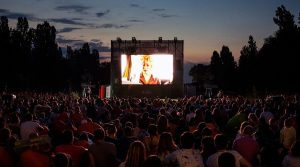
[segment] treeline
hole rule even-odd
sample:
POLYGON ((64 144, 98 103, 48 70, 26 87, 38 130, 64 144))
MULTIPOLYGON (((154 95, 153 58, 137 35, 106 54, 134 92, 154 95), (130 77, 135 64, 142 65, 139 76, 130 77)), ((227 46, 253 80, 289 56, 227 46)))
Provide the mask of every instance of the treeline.
MULTIPOLYGON (((189 72, 189 75, 193 77, 193 81, 203 85, 203 83, 216 84, 220 88, 226 91, 233 91, 241 93, 249 93, 258 91, 263 92, 300 92, 300 27, 294 22, 294 17, 283 5, 277 8, 275 17, 273 19, 274 23, 278 26, 278 30, 272 35, 266 38, 262 47, 258 50, 253 36, 249 36, 248 44, 243 47, 240 52, 240 56, 238 62, 235 62, 232 54, 228 46, 223 46, 220 52, 214 51, 212 55, 210 64, 206 65, 200 64, 193 66, 189 72)), ((300 25, 300 14, 299 12, 298 22, 300 25)))
POLYGON ((88 43, 83 44, 82 48, 74 50, 69 46, 67 46, 67 55, 63 56, 62 50, 58 45, 56 41, 56 29, 47 22, 42 23, 37 25, 36 28, 29 28, 28 22, 25 17, 19 17, 17 23, 16 28, 9 28, 7 17, 3 16, 2 15, 0 23, 0 89, 21 90, 54 91, 72 91, 81 90, 81 83, 87 83, 95 85, 104 84, 109 84, 110 78, 110 63, 99 63, 99 55, 98 50, 95 49, 91 51, 88 43))

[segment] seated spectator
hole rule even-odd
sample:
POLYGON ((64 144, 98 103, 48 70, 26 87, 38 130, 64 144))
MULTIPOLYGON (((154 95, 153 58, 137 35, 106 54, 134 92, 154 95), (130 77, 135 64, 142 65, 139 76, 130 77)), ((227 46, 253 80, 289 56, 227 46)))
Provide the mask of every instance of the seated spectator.
MULTIPOLYGON (((51 151, 50 143, 44 142, 46 143, 41 143, 43 144, 38 147, 30 147, 28 148, 20 154, 20 162, 22 167, 50 167, 51 165, 50 157, 51 153, 50 149, 51 151)), ((29 139, 31 140, 35 140, 39 137, 37 133, 32 133, 29 135, 29 139)))
POLYGON ((32 133, 38 133, 43 130, 43 127, 38 124, 40 123, 38 123, 34 121, 33 122, 33 118, 32 114, 28 113, 26 116, 26 118, 25 122, 22 122, 20 126, 20 131, 21 139, 23 140, 27 140, 29 139, 29 135, 32 133))
POLYGON ((145 147, 143 143, 139 141, 134 141, 136 142, 131 143, 126 157, 126 160, 119 165, 119 167, 142 167, 144 162, 146 158, 146 151, 145 147))
POLYGON ((9 129, 7 128, 4 128, 0 129, 0 166, 3 167, 12 167, 16 165, 16 158, 17 160, 16 154, 11 146, 10 147, 9 141, 11 137, 11 134, 9 129))
POLYGON ((57 153, 54 158, 54 167, 72 167, 73 165, 71 156, 69 154, 61 153, 57 153))
POLYGON ((200 150, 196 150, 193 148, 194 144, 194 141, 193 134, 189 132, 185 132, 181 135, 180 139, 181 149, 179 150, 177 150, 168 155, 165 159, 165 163, 169 165, 175 166, 175 165, 179 167, 204 167, 204 166, 200 150))
POLYGON ((55 148, 55 152, 58 153, 62 152, 63 153, 70 154, 72 158, 73 162, 73 166, 75 167, 79 167, 83 163, 84 157, 87 152, 87 151, 84 147, 80 146, 77 146, 73 144, 74 140, 74 136, 72 131, 70 130, 66 130, 65 132, 64 130, 63 136, 64 144, 60 145, 59 145, 55 148))
POLYGON ((169 132, 163 132, 160 137, 157 150, 157 153, 156 153, 161 160, 163 163, 164 161, 164 159, 171 153, 177 150, 178 148, 174 141, 171 133, 169 132))
POLYGON ((282 165, 282 167, 299 167, 300 163, 300 142, 299 140, 297 141, 291 146, 290 150, 289 155, 286 155, 283 160, 282 165))
POLYGON ((95 167, 116 167, 117 165, 117 161, 116 159, 117 155, 117 151, 115 146, 113 143, 107 142, 104 141, 105 133, 103 128, 98 128, 94 133, 94 142, 89 148, 89 152, 91 155, 92 159, 92 163, 93 163, 95 167))
POLYGON ((285 119, 284 123, 284 127, 281 129, 280 134, 280 143, 283 145, 284 149, 289 150, 291 146, 296 140, 296 131, 294 127, 293 127, 291 123, 291 119, 289 118, 287 119, 285 119))
POLYGON ((225 152, 221 154, 218 159, 218 163, 219 167, 236 167, 236 160, 233 154, 228 152, 225 152))
POLYGON ((236 167, 244 166, 245 167, 252 167, 252 165, 240 155, 237 151, 231 150, 227 150, 227 146, 228 142, 226 137, 222 134, 219 134, 215 136, 214 141, 217 151, 217 152, 208 157, 207 162, 207 167, 218 167, 218 159, 221 154, 225 152, 228 152, 234 155, 236 164, 236 167))
POLYGON ((143 167, 163 167, 162 163, 158 156, 154 155, 149 156, 145 161, 144 160, 143 167))
POLYGON ((147 150, 147 155, 155 154, 157 151, 158 144, 159 142, 159 138, 160 138, 158 134, 157 126, 153 124, 150 124, 148 128, 148 132, 150 135, 151 136, 146 136, 144 139, 145 146, 147 150))
POLYGON ((233 141, 233 150, 235 150, 241 154, 244 158, 254 166, 258 165, 258 161, 257 156, 259 152, 259 148, 258 144, 254 138, 252 137, 253 131, 253 127, 249 125, 242 129, 241 136, 233 141))
POLYGON ((203 163, 206 164, 206 160, 207 162, 208 157, 215 153, 216 153, 217 150, 216 149, 214 144, 214 140, 213 137, 209 136, 206 136, 202 138, 201 145, 201 154, 203 158, 203 163))

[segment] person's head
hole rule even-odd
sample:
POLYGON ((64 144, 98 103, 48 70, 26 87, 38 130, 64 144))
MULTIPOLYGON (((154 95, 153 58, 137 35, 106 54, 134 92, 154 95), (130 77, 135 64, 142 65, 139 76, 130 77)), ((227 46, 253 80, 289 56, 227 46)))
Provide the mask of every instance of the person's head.
POLYGON ((158 129, 158 132, 161 133, 166 131, 168 127, 168 120, 166 116, 162 115, 158 118, 157 123, 158 128, 157 126, 158 129))
POLYGON ((106 130, 108 136, 115 136, 117 132, 116 126, 113 124, 109 124, 107 128, 107 132, 106 130))
POLYGON ((247 125, 247 126, 243 128, 242 132, 241 132, 243 135, 250 136, 253 134, 253 130, 254 131, 252 126, 251 125, 247 125))
POLYGON ((131 143, 127 154, 126 160, 125 167, 137 167, 142 166, 146 158, 146 151, 145 147, 143 143, 139 141, 133 141, 135 142, 131 143))
POLYGON ((73 131, 69 130, 65 130, 63 133, 63 138, 65 142, 65 144, 72 144, 74 140, 74 136, 73 131))
POLYGON ((189 149, 193 148, 194 144, 194 137, 192 133, 188 132, 185 132, 181 135, 180 140, 181 148, 185 149, 189 149))
POLYGON ((167 151, 171 152, 175 150, 177 146, 176 145, 174 141, 171 133, 169 132, 163 132, 160 136, 159 142, 158 145, 158 153, 161 153, 167 151))
POLYGON ((82 141, 88 141, 88 134, 86 133, 81 133, 79 137, 79 140, 82 141))
POLYGON ((209 152, 216 152, 216 150, 213 137, 209 136, 207 136, 203 138, 202 139, 201 141, 202 151, 209 152))
POLYGON ((129 127, 131 126, 126 126, 124 129, 124 135, 127 137, 132 137, 133 135, 133 128, 129 127))
POLYGON ((249 125, 251 124, 247 121, 245 121, 241 123, 239 131, 241 132, 239 133, 242 133, 244 128, 249 125))
POLYGON ((57 153, 54 158, 54 167, 72 167, 72 160, 70 155, 69 154, 61 153, 57 153))
POLYGON ((150 135, 151 136, 156 136, 158 134, 157 127, 155 124, 150 124, 148 128, 148 132, 150 135))
POLYGON ((150 155, 145 161, 143 165, 143 167, 162 167, 162 163, 160 159, 157 155, 150 155))
POLYGON ((105 132, 103 128, 102 127, 97 129, 96 129, 94 133, 94 140, 96 141, 100 140, 104 140, 105 134, 105 132))
POLYGON ((227 148, 227 143, 228 145, 227 141, 228 143, 226 136, 222 134, 217 134, 214 138, 214 140, 215 146, 217 150, 223 150, 227 148))
POLYGON ((232 153, 228 152, 223 152, 218 158, 218 163, 219 167, 235 167, 235 160, 236 162, 234 155, 232 153))
POLYGON ((286 118, 284 121, 284 126, 288 128, 292 126, 292 122, 290 118, 286 118))
POLYGON ((152 73, 152 58, 148 55, 144 55, 142 58, 142 74, 145 76, 151 75, 152 73))

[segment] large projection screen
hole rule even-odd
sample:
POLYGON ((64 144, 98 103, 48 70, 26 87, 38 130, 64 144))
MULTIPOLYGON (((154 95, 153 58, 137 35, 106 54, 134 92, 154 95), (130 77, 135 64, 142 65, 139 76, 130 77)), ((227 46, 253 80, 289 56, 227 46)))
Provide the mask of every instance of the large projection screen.
POLYGON ((173 55, 169 54, 161 54, 139 55, 128 55, 122 54, 121 57, 121 70, 122 84, 129 84, 152 85, 164 85, 171 84, 173 80, 173 55))
POLYGON ((111 40, 111 97, 156 97, 163 98, 168 97, 172 98, 183 97, 183 78, 184 46, 184 41, 175 39, 173 40, 162 40, 160 37, 159 40, 137 40, 134 38, 131 40, 123 40, 117 37, 117 40, 111 40))

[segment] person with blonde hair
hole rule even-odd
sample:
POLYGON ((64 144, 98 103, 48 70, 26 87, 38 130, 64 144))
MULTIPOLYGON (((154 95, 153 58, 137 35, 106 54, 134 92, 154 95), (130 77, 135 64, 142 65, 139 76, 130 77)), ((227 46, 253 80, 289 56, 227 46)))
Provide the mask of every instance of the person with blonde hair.
POLYGON ((152 63, 153 63, 152 59, 150 55, 145 55, 141 58, 142 60, 142 70, 140 76, 139 83, 146 84, 159 84, 161 83, 159 79, 154 77, 152 71, 152 67, 153 67, 152 63))
POLYGON ((142 167, 144 162, 146 158, 146 149, 144 145, 141 141, 134 141, 134 142, 130 144, 129 151, 128 149, 126 160, 119 165, 119 167, 142 167))

